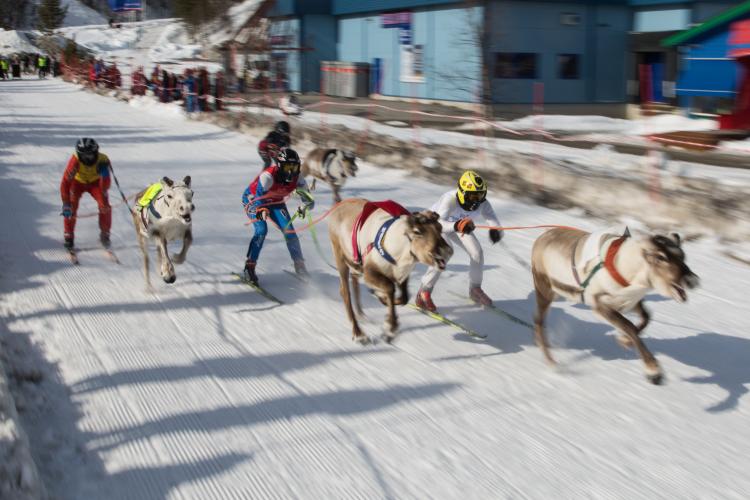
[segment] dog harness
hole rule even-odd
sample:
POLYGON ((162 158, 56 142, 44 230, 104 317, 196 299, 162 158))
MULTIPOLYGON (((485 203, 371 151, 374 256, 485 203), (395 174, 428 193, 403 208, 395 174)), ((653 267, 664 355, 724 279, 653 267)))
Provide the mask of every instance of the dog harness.
POLYGON ((358 265, 362 263, 363 259, 373 248, 377 249, 379 254, 385 259, 392 264, 396 264, 395 260, 385 249, 382 244, 385 235, 392 224, 402 215, 407 215, 411 212, 399 204, 391 200, 374 202, 367 202, 356 219, 352 231, 352 248, 354 263, 358 265), (367 219, 376 209, 381 209, 393 216, 384 222, 377 232, 374 241, 368 245, 364 253, 360 252, 358 244, 358 234, 367 219))
POLYGON ((627 228, 624 234, 611 243, 606 252, 604 260, 600 260, 582 282, 578 273, 575 261, 575 257, 579 242, 576 242, 571 255, 571 268, 575 280, 581 289, 581 302, 585 304, 584 295, 585 289, 587 288, 595 274, 604 267, 611 276, 620 286, 625 287, 631 285, 619 272, 616 268, 615 263, 615 259, 618 252, 623 243, 630 237, 630 233, 627 228))

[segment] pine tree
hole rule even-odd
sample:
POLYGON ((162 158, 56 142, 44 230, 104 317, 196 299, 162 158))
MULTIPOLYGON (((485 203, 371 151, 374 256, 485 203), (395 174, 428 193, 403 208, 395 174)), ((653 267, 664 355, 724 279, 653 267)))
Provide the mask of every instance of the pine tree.
POLYGON ((29 0, 0 0, 0 28, 8 30, 18 29, 24 27, 29 10, 29 0))
POLYGON ((63 8, 62 9, 60 0, 42 0, 41 4, 38 10, 38 28, 43 31, 51 31, 61 26, 67 13, 67 7, 63 8))

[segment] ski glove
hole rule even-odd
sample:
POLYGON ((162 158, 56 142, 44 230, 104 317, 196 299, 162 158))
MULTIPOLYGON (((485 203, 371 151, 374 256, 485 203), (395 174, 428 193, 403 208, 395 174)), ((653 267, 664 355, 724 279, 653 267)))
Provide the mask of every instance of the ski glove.
POLYGON ((257 208, 255 212, 255 216, 256 220, 262 221, 266 221, 268 218, 269 214, 269 210, 266 208, 257 208))
POLYGON ((464 234, 469 234, 474 231, 475 225, 471 218, 465 217, 454 223, 454 227, 455 231, 464 234))
POLYGON ((490 229, 489 232, 489 237, 491 241, 493 244, 497 243, 503 238, 504 234, 504 232, 496 229, 490 229))
POLYGON ((70 203, 67 203, 63 204, 61 215, 65 218, 67 219, 72 218, 72 208, 70 203))

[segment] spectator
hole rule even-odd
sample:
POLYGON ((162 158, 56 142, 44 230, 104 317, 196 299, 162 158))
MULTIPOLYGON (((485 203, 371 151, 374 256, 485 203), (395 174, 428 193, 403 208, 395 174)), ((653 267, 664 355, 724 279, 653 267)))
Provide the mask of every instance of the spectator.
POLYGON ((197 82, 198 104, 200 111, 208 111, 207 99, 210 94, 210 84, 207 70, 204 68, 200 68, 198 77, 197 82))
POLYGON ((186 111, 190 113, 196 111, 197 104, 196 93, 197 84, 192 69, 187 69, 186 72, 183 87, 184 90, 186 111))
POLYGON ((4 57, 0 56, 0 79, 4 80, 7 78, 8 70, 9 66, 7 61, 4 57))
POLYGON ((217 71, 215 79, 214 93, 215 101, 215 107, 216 111, 220 111, 224 109, 223 104, 223 100, 225 93, 225 80, 223 71, 217 71))
POLYGON ((161 75, 161 85, 162 83, 161 90, 159 96, 159 100, 164 103, 169 102, 170 84, 170 79, 168 74, 166 70, 162 70, 161 75))
POLYGON ((45 55, 39 55, 37 61, 38 71, 38 75, 40 79, 45 78, 48 70, 48 61, 45 55))
POLYGON ((18 56, 16 55, 13 59, 11 65, 11 69, 13 79, 17 78, 21 79, 21 63, 18 56))

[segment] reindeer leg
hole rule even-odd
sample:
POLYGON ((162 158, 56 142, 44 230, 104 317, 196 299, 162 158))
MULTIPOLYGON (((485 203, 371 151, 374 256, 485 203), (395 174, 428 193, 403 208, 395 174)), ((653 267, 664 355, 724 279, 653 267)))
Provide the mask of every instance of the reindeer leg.
POLYGON ((317 178, 313 177, 313 179, 310 186, 310 191, 315 191, 317 178))
POLYGON ((621 332, 628 336, 633 345, 636 347, 644 364, 647 378, 650 382, 657 385, 661 383, 663 379, 663 373, 658 363, 653 355, 648 349, 640 338, 638 330, 633 323, 620 313, 602 302, 596 297, 595 302, 594 311, 621 332))
POLYGON ((360 297, 360 292, 359 281, 357 277, 352 272, 350 275, 351 285, 351 289, 354 295, 354 304, 356 308, 356 314, 361 318, 366 317, 362 308, 360 297))
POLYGON ((172 262, 175 264, 181 264, 185 262, 187 252, 193 240, 191 230, 187 230, 183 237, 183 245, 180 253, 172 257, 172 262))
POLYGON ((331 183, 333 193, 334 203, 339 203, 341 200, 340 192, 340 188, 338 185, 331 183))
POLYGON ((150 293, 152 290, 152 286, 150 280, 148 245, 147 237, 141 232, 141 224, 137 214, 134 210, 131 214, 133 218, 137 241, 143 257, 143 271, 146 284, 146 288, 150 293))
MULTIPOLYGON (((358 323, 353 310, 352 305, 349 284, 349 280, 350 270, 344 258, 341 250, 335 241, 333 245, 335 259, 340 279, 340 293, 344 302, 346 312, 349 319, 352 324, 353 339, 363 345, 369 343, 369 339, 362 331, 358 323)), ((359 291, 358 287, 356 293, 358 298, 359 291)))
POLYGON ((408 285, 409 280, 408 277, 402 283, 398 284, 399 291, 399 295, 395 300, 395 305, 403 305, 407 304, 409 300, 408 285))
POLYGON ((174 271, 174 267, 171 261, 168 253, 167 242, 165 238, 160 235, 157 239, 157 246, 160 263, 160 273, 164 281, 169 284, 174 283, 176 279, 176 276, 174 271))
POLYGON ((532 268, 533 281, 535 286, 536 306, 536 313, 534 317, 534 322, 535 342, 542 351, 547 362, 552 365, 556 364, 550 352, 544 328, 544 322, 550 306, 554 298, 555 294, 550 285, 549 278, 545 275, 532 268))
POLYGON ((388 309, 388 315, 384 327, 384 335, 386 342, 390 343, 395 337, 398 331, 398 320, 395 308, 395 301, 394 296, 396 288, 392 280, 378 271, 365 268, 364 278, 366 283, 375 289, 378 296, 388 309))
MULTIPOLYGON (((643 301, 639 301, 634 308, 641 318, 641 322, 636 328, 638 336, 646 327, 650 321, 650 315, 648 310, 644 307, 643 301)), ((617 334, 617 341, 623 348, 630 349, 633 347, 633 344, 628 336, 621 334, 617 334)))

